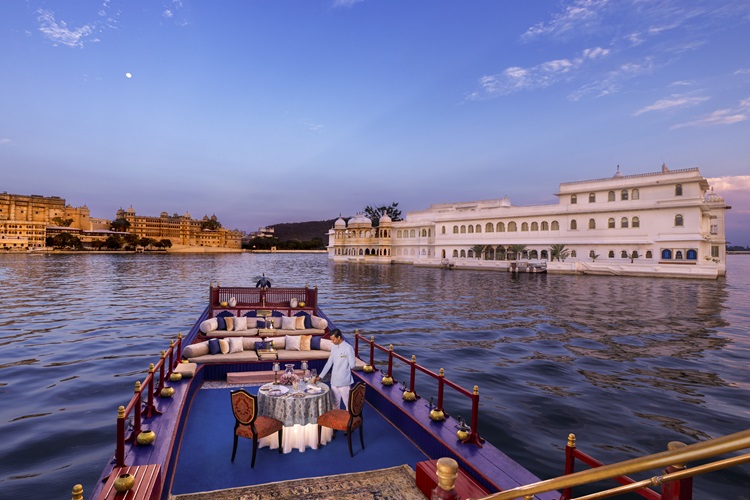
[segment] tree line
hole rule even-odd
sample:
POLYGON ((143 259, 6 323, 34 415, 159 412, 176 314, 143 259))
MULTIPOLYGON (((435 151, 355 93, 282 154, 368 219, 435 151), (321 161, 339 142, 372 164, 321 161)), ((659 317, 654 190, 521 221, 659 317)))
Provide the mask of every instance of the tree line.
MULTIPOLYGON (((164 250, 171 248, 172 244, 171 240, 167 239, 158 240, 146 237, 139 237, 134 234, 127 234, 123 236, 119 235, 111 235, 104 239, 93 240, 90 244, 89 248, 95 250, 134 250, 138 247, 142 247, 146 250, 164 250)), ((86 250, 80 238, 67 232, 63 232, 54 236, 46 238, 46 246, 58 249, 86 250)))

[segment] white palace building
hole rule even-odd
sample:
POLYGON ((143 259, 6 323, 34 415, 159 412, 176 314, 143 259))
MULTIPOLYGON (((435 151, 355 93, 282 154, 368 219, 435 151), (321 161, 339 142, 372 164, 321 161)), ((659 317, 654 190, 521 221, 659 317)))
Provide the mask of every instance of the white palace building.
POLYGON ((376 228, 365 215, 358 214, 347 222, 340 217, 329 231, 328 257, 337 262, 403 263, 457 269, 539 270, 545 267, 549 273, 682 277, 715 279, 726 274, 725 213, 729 208, 722 197, 714 192, 697 168, 669 170, 664 164, 659 172, 623 175, 619 172, 609 178, 560 183, 557 205, 512 206, 508 198, 432 205, 427 210, 408 212, 404 221, 393 221, 385 214, 376 228), (554 260, 553 245, 564 245, 563 260, 554 260))

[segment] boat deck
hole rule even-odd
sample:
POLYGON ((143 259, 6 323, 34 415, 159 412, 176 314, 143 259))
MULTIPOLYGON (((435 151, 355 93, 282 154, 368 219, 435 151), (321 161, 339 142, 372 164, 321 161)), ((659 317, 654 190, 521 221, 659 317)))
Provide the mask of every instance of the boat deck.
POLYGON ((415 470, 417 462, 429 459, 411 440, 378 413, 369 403, 365 405, 363 430, 366 449, 362 450, 357 430, 352 437, 354 458, 349 456, 346 437, 340 431, 334 440, 316 450, 308 448, 303 452, 295 450, 284 455, 266 447, 258 449, 255 467, 251 468, 252 441, 240 438, 235 461, 231 462, 234 421, 230 404, 230 390, 242 387, 257 395, 258 386, 239 386, 207 383, 196 393, 179 453, 171 494, 185 494, 275 482, 374 470, 406 464, 415 470))

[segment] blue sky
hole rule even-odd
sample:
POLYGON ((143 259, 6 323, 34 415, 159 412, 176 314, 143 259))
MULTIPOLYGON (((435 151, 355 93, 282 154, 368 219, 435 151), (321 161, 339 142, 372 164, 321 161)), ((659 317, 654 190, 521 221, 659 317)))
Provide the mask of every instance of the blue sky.
POLYGON ((560 182, 612 176, 618 164, 625 175, 659 170, 662 163, 673 169, 699 167, 733 208, 728 215, 728 239, 734 244, 750 244, 750 7, 749 1, 673 0, 324 0, 272 1, 122 0, 74 1, 4 0, 0 8, 0 192, 63 196, 72 206, 88 205, 94 217, 112 218, 118 208, 132 206, 141 214, 189 213, 194 217, 216 214, 225 227, 251 231, 268 224, 351 216, 368 205, 398 203, 403 211, 426 209, 431 203, 510 197, 514 205, 553 203, 560 182))

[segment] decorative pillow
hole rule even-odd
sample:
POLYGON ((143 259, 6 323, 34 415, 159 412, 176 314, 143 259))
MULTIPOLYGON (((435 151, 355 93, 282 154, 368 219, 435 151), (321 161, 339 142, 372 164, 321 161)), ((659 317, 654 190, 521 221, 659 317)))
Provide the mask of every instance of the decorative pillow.
POLYGON ((209 340, 208 343, 209 350, 210 354, 214 355, 220 353, 221 351, 220 347, 219 340, 214 338, 209 340))
POLYGON ((334 345, 332 341, 328 339, 321 339, 320 344, 320 349, 326 351, 332 351, 332 349, 334 345))
POLYGON ((312 328, 324 330, 326 329, 328 325, 327 320, 324 319, 313 315, 312 317, 311 315, 311 322, 312 328))
POLYGON ((304 328, 306 329, 310 328, 309 329, 313 328, 311 318, 309 314, 305 312, 301 311, 297 313, 296 312, 295 316, 304 318, 304 328))
POLYGON ((209 354, 209 341, 205 341, 186 346, 183 350, 182 355, 185 358, 190 358, 197 357, 209 354))
POLYGON ((218 329, 218 320, 215 318, 211 318, 204 321, 200 324, 200 331, 205 334, 218 329))
POLYGON ((310 335, 301 335, 299 336, 300 340, 300 350, 303 351, 310 351, 311 349, 311 340, 312 336, 310 335))
POLYGON ((305 328, 305 318, 301 316, 295 318, 295 325, 297 330, 304 330, 305 328))
POLYGON ((288 351, 301 351, 301 336, 286 336, 285 343, 285 349, 288 351))
POLYGON ((297 322, 295 317, 282 317, 281 320, 281 328, 287 330, 296 330, 296 326, 297 322))
POLYGON ((285 316, 282 312, 274 310, 272 312, 272 317, 281 317, 285 316))
POLYGON ((247 317, 241 316, 243 317, 235 317, 234 320, 234 329, 235 331, 242 330, 246 330, 247 328, 247 317))
POLYGON ((257 312, 256 310, 252 310, 247 312, 243 315, 246 317, 257 317, 257 312))
POLYGON ((229 316, 224 318, 226 325, 226 331, 230 331, 234 330, 234 318, 233 316, 229 316))
POLYGON ((219 343, 221 354, 225 354, 229 353, 230 348, 229 341, 226 339, 221 338, 223 339, 219 339, 219 343))
POLYGON ((218 323, 217 328, 219 330, 226 330, 226 323, 224 319, 224 318, 229 317, 233 317, 233 314, 228 311, 223 311, 218 314, 217 314, 216 318, 218 323))
POLYGON ((274 348, 279 349, 285 349, 285 345, 286 345, 284 336, 282 336, 278 337, 266 338, 266 341, 270 343, 271 341, 273 344, 274 348))
POLYGON ((268 349, 268 346, 269 342, 263 341, 256 341, 254 346, 256 350, 259 350, 264 349, 262 350, 268 349))
POLYGON ((229 353, 235 353, 244 351, 244 347, 243 345, 244 341, 242 337, 233 337, 229 339, 229 353))
POLYGON ((273 328, 280 329, 282 328, 282 322, 283 318, 284 317, 281 316, 277 317, 270 317, 268 321, 273 324, 273 328))
POLYGON ((313 335, 311 339, 311 345, 310 343, 311 350, 320 350, 321 348, 321 342, 322 336, 318 335, 313 335))
POLYGON ((261 329, 265 329, 267 325, 265 320, 257 320, 256 325, 257 325, 256 327, 261 329))

